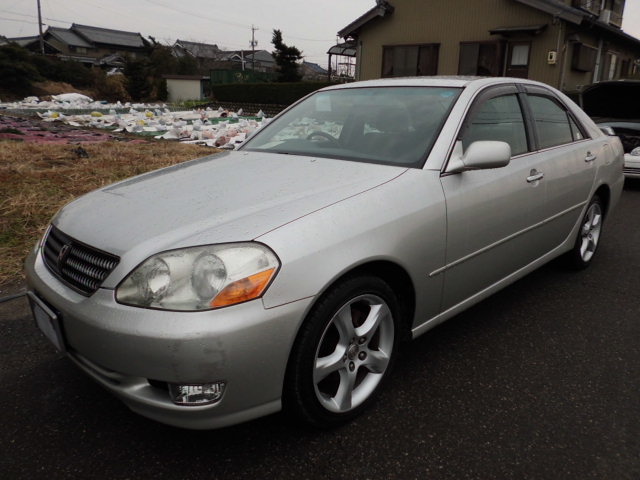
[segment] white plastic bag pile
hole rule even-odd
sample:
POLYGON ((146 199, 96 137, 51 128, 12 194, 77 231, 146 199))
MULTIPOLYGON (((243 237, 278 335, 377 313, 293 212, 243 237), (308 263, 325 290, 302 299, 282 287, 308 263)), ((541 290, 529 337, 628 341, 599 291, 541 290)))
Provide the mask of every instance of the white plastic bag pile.
POLYGON ((12 109, 47 109, 44 113, 36 112, 41 119, 48 122, 60 121, 72 126, 110 129, 115 132, 127 132, 137 134, 151 135, 158 139, 177 140, 187 143, 197 143, 215 147, 234 148, 245 141, 247 137, 268 122, 261 111, 257 114, 257 118, 242 118, 242 109, 237 112, 229 112, 220 108, 216 110, 208 108, 196 110, 171 112, 164 104, 130 104, 97 102, 84 95, 73 93, 52 96, 52 101, 41 101, 36 97, 28 97, 19 102, 0 104, 1 107, 12 109), (82 114, 70 114, 68 110, 84 109, 91 112, 82 114), (127 113, 118 113, 124 109, 127 113))
POLYGON ((84 109, 107 110, 114 108, 134 108, 139 109, 165 107, 165 104, 148 104, 138 103, 132 104, 128 102, 124 104, 120 102, 111 104, 105 101, 97 101, 85 95, 77 93, 66 93, 51 96, 51 100, 42 100, 38 97, 34 96, 27 97, 20 101, 12 102, 0 102, 0 108, 14 110, 41 110, 45 109, 58 110, 80 110, 84 109))

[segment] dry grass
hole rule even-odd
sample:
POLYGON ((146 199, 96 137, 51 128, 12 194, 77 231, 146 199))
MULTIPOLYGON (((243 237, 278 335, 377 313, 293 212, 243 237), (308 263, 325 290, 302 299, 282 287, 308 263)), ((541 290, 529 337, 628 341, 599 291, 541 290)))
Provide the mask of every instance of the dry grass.
POLYGON ((22 264, 29 251, 44 231, 50 219, 60 207, 82 194, 100 187, 128 177, 212 153, 212 149, 198 146, 156 142, 145 144, 132 144, 120 142, 108 142, 96 144, 82 145, 88 154, 88 158, 81 158, 73 151, 78 147, 74 145, 53 145, 20 143, 1 141, 0 146, 0 286, 18 281, 22 278, 22 264))

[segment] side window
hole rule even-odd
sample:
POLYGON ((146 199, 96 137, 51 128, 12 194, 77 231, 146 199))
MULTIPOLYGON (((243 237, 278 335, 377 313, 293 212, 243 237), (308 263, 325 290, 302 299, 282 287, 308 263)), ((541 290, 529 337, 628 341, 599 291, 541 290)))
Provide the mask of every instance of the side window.
MULTIPOLYGON (((528 95, 529 103, 537 130, 540 149, 571 143, 574 139, 574 132, 570 123, 570 118, 565 110, 551 98, 537 95, 528 95)), ((578 132, 577 126, 575 126, 578 132)))
POLYGON ((488 99, 477 109, 473 112, 462 138, 463 147, 465 151, 472 142, 484 140, 503 141, 510 145, 513 156, 528 152, 525 124, 519 102, 516 94, 509 94, 488 99))
POLYGON ((585 138, 581 130, 571 116, 570 118, 569 116, 569 120, 574 140, 581 140, 585 138))

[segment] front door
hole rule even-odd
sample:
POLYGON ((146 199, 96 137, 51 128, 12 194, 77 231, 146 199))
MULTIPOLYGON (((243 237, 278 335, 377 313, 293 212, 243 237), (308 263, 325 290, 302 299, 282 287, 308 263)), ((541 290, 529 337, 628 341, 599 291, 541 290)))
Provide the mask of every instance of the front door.
POLYGON ((443 176, 441 180, 447 207, 447 246, 442 311, 447 310, 465 301, 544 255, 544 247, 533 240, 536 228, 544 219, 547 196, 546 183, 539 180, 537 171, 539 159, 527 134, 520 95, 514 86, 505 86, 489 90, 475 102, 459 134, 457 147, 465 150, 472 142, 487 140, 508 142, 511 147, 512 157, 509 165, 501 168, 469 171, 443 176))

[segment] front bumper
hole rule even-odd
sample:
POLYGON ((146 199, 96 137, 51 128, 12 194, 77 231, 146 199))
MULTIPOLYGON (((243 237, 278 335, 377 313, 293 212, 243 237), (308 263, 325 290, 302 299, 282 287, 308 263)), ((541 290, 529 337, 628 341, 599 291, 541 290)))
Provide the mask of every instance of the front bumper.
POLYGON ((640 178, 640 156, 625 154, 624 157, 624 165, 623 170, 625 178, 640 178))
POLYGON ((115 302, 113 289, 100 289, 88 298, 69 289, 48 271, 38 251, 32 251, 26 262, 27 283, 30 289, 60 314, 67 355, 83 370, 98 382, 121 399, 134 411, 164 423, 187 428, 216 428, 237 423, 278 411, 281 407, 281 396, 288 356, 299 326, 312 300, 307 299, 268 309, 258 300, 214 311, 198 312, 172 312, 130 307, 115 302), (171 401, 168 392, 151 384, 155 383, 195 384, 222 381, 227 384, 223 397, 216 404, 199 406, 178 406, 171 401))

